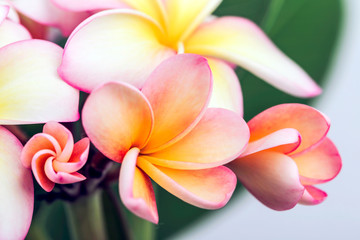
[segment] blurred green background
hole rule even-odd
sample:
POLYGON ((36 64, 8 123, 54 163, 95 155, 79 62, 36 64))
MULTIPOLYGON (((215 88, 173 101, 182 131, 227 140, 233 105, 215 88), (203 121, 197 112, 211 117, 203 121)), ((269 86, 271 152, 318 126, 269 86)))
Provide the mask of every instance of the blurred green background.
MULTIPOLYGON (((322 86, 325 84, 327 70, 331 67, 332 57, 336 48, 338 37, 341 32, 343 8, 341 0, 225 0, 213 14, 217 16, 234 15, 251 19, 261 27, 281 50, 301 66, 317 82, 322 86)), ((160 220, 157 226, 141 220, 125 210, 118 197, 116 184, 102 194, 106 226, 109 232, 109 239, 125 239, 124 230, 120 227, 122 220, 116 212, 121 211, 125 212, 129 222, 130 234, 136 239, 169 239, 174 234, 191 225, 205 217, 216 215, 216 211, 208 211, 197 208, 183 202, 159 187, 155 187, 160 220)), ((288 102, 310 103, 311 99, 301 99, 290 96, 274 88, 245 70, 237 68, 236 71, 242 86, 244 98, 244 117, 247 121, 263 110, 277 104, 288 102)), ((30 231, 27 239, 70 239, 68 224, 69 219, 66 213, 67 204, 57 201, 50 204, 36 200, 34 217, 30 231)), ((238 186, 234 197, 230 200, 229 205, 241 196, 242 187, 238 186)), ((28 131, 35 131, 29 127, 28 131)), ((36 192, 42 192, 39 188, 36 192)))

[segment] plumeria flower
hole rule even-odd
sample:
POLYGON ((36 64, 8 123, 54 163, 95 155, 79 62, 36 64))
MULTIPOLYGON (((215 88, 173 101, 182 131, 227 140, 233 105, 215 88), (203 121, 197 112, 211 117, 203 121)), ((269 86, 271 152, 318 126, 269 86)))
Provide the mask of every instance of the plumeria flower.
POLYGON ((236 183, 236 177, 232 171, 222 165, 236 158, 246 146, 249 136, 248 128, 241 116, 229 110, 217 108, 207 108, 212 88, 211 72, 206 60, 202 56, 183 54, 171 58, 165 61, 152 72, 141 91, 131 85, 121 82, 112 82, 104 84, 92 92, 85 103, 83 110, 83 123, 85 130, 93 144, 107 157, 117 162, 122 163, 119 180, 119 190, 121 198, 126 207, 136 215, 154 223, 158 223, 158 214, 150 177, 159 185, 174 195, 187 202, 198 207, 209 209, 215 209, 223 207, 228 201, 234 190, 236 183))
POLYGON ((309 205, 320 204, 328 195, 324 192, 313 185, 327 182, 335 178, 341 169, 342 163, 338 151, 330 139, 326 136, 330 126, 328 118, 314 108, 300 104, 282 104, 268 109, 253 118, 248 124, 250 131, 250 141, 245 151, 235 160, 229 166, 236 174, 241 183, 260 201, 267 206, 276 210, 286 210, 292 208, 298 203, 309 205))
POLYGON ((43 132, 35 135, 26 143, 21 154, 21 160, 23 165, 28 168, 31 168, 36 180, 45 191, 49 192, 54 188, 55 183, 62 184, 69 184, 85 180, 85 177, 77 171, 83 167, 87 160, 90 142, 88 138, 84 138, 76 143, 74 145, 74 140, 71 132, 62 125, 56 122, 49 122, 44 125, 43 132))
POLYGON ((3 127, 0 126, 0 200, 1 204, 0 211, 0 239, 24 239, 29 229, 33 213, 34 195, 33 183, 31 171, 23 167, 20 160, 20 154, 23 147, 19 140, 11 133, 3 127))
POLYGON ((104 11, 94 15, 80 24, 71 35, 66 45, 63 59, 59 72, 63 79, 71 85, 83 91, 90 92, 98 85, 107 81, 125 81, 140 89, 151 72, 160 62, 169 57, 181 53, 193 53, 202 55, 207 57, 214 76, 214 91, 210 106, 227 108, 242 114, 242 97, 238 79, 229 63, 237 64, 278 88, 286 92, 299 97, 311 97, 319 94, 321 90, 311 78, 297 65, 280 51, 263 32, 259 27, 249 20, 241 17, 222 17, 209 19, 210 15, 222 1, 218 0, 141 0, 107 0, 99 1, 77 0, 56 0, 58 4, 69 10, 78 11, 92 10, 100 8, 102 4, 108 6, 125 3, 134 9, 119 9, 104 11))
POLYGON ((21 15, 21 20, 24 25, 29 29, 32 34, 34 38, 49 39, 53 38, 54 33, 56 33, 53 28, 59 29, 63 36, 69 36, 74 29, 79 24, 85 19, 91 15, 91 13, 85 11, 83 12, 75 12, 69 11, 55 4, 53 0, 8 0, 21 15))

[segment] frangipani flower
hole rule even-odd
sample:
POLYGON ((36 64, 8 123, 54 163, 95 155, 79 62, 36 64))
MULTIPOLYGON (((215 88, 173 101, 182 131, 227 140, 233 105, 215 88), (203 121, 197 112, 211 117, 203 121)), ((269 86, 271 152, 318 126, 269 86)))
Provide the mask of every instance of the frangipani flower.
POLYGON ((230 168, 235 172, 238 178, 244 185, 257 199, 270 208, 277 210, 286 210, 292 208, 298 203, 309 205, 319 204, 326 198, 327 194, 313 185, 327 182, 333 179, 340 171, 342 164, 339 154, 335 146, 327 136, 330 125, 328 118, 318 111, 308 106, 300 104, 282 104, 268 109, 254 117, 248 124, 250 131, 250 142, 246 149, 239 158, 229 164, 230 168))
POLYGON ((114 161, 122 163, 120 172, 119 185, 120 197, 127 208, 137 215, 152 222, 157 223, 158 219, 157 209, 154 194, 149 176, 158 184, 174 195, 187 202, 196 206, 209 209, 216 209, 225 205, 231 196, 236 184, 236 177, 230 170, 222 165, 237 157, 246 146, 249 136, 248 128, 241 116, 229 110, 217 108, 207 108, 212 87, 211 72, 205 59, 196 55, 183 54, 170 58, 157 67, 145 83, 141 91, 130 85, 122 82, 112 82, 104 84, 92 92, 85 104, 83 110, 83 123, 85 130, 93 144, 106 156, 114 161))
POLYGON ((74 12, 66 10, 61 7, 57 5, 51 0, 10 0, 10 3, 15 7, 17 11, 21 13, 21 19, 23 23, 31 32, 35 38, 39 38, 46 39, 51 38, 51 27, 58 28, 64 36, 69 36, 74 29, 79 24, 85 19, 92 14, 88 12, 74 12))
POLYGON ((50 192, 54 187, 55 183, 62 184, 69 184, 85 180, 85 177, 77 171, 83 167, 87 160, 90 142, 88 138, 84 138, 81 140, 74 144, 74 140, 71 132, 59 123, 55 122, 49 122, 44 125, 43 132, 35 135, 26 143, 21 154, 21 160, 23 165, 28 168, 31 168, 36 180, 45 191, 50 192))
POLYGON ((31 172, 30 170, 23 167, 20 160, 20 154, 23 147, 19 140, 11 133, 3 127, 0 126, 0 203, 0 239, 24 239, 29 229, 33 213, 34 195, 33 182, 31 172))
POLYGON ((105 81, 120 81, 124 81, 141 88, 149 75, 160 62, 169 57, 179 53, 194 53, 208 57, 214 78, 214 97, 211 101, 210 106, 223 107, 242 113, 242 97, 238 80, 233 70, 226 62, 234 63, 248 70, 281 90, 299 97, 311 97, 319 94, 321 90, 311 78, 298 66, 281 52, 268 38, 261 29, 249 20, 239 17, 232 17, 208 18, 222 0, 141 0, 109 0, 99 1, 77 0, 60 0, 56 2, 68 9, 81 11, 99 8, 101 4, 108 5, 124 2, 136 10, 120 9, 104 11, 94 15, 80 24, 70 36, 66 46, 62 63, 58 71, 63 79, 71 85, 81 90, 89 92, 105 81))

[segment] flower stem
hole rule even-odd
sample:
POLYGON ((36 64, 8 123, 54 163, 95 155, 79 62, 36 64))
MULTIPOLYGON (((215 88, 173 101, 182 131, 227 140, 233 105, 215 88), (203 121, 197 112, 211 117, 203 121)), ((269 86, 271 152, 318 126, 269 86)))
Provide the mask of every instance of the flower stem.
POLYGON ((73 240, 80 240, 103 239, 107 239, 105 228, 105 222, 103 214, 101 198, 101 190, 97 190, 97 191, 89 195, 80 198, 73 202, 67 203, 66 207, 69 225, 70 232, 73 240))

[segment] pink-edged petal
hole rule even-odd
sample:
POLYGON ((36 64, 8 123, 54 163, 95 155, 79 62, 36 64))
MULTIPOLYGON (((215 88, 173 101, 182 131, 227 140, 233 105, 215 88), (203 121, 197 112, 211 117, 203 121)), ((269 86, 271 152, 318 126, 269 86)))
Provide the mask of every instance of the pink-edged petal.
POLYGON ((67 173, 75 172, 82 168, 85 164, 88 158, 89 150, 90 146, 90 142, 88 138, 84 138, 74 144, 74 148, 71 156, 68 162, 61 162, 56 159, 53 163, 53 167, 56 172, 69 172, 67 173))
POLYGON ((0 48, 9 44, 19 41, 29 39, 31 39, 31 36, 29 32, 21 25, 17 23, 7 19, 4 19, 0 25, 0 48))
POLYGON ((45 191, 50 192, 54 188, 55 184, 55 183, 48 178, 45 172, 45 165, 46 161, 52 162, 54 158, 55 154, 53 151, 46 149, 37 152, 33 157, 31 165, 32 171, 36 180, 38 183, 45 191))
POLYGON ((305 205, 316 205, 322 203, 327 197, 327 193, 315 187, 311 186, 305 186, 305 190, 304 194, 300 200, 299 203, 305 205))
POLYGON ((157 67, 143 86, 142 91, 149 101, 154 113, 154 128, 150 139, 145 149, 142 149, 142 153, 146 153, 157 151, 182 137, 186 134, 198 123, 205 112, 210 96, 212 89, 212 79, 211 72, 206 59, 200 56, 191 54, 181 54, 172 57, 166 60, 157 67))
POLYGON ((132 212, 136 215, 140 217, 156 224, 158 223, 158 215, 155 197, 153 189, 151 182, 149 178, 143 171, 136 167, 136 164, 139 152, 139 148, 131 148, 125 156, 121 166, 119 178, 119 191, 121 199, 125 206, 132 212))
POLYGON ((79 92, 68 85, 57 75, 56 68, 60 64, 62 53, 62 49, 58 46, 52 43, 40 40, 27 40, 18 42, 0 48, 0 99, 1 103, 0 118, 0 124, 20 124, 39 123, 51 121, 60 121, 62 122, 75 121, 79 118, 78 110, 79 92))
POLYGON ((287 210, 294 207, 302 196, 304 192, 304 188, 300 181, 299 176, 298 169, 294 161, 289 157, 281 153, 264 151, 250 155, 245 157, 239 158, 229 164, 229 167, 233 170, 240 181, 258 200, 268 207, 277 210, 287 210))
POLYGON ((295 154, 303 151, 321 141, 326 135, 330 127, 330 123, 327 118, 319 111, 309 106, 301 104, 281 104, 270 108, 262 112, 249 121, 248 125, 250 129, 250 141, 255 141, 278 130, 286 128, 294 128, 301 134, 301 145, 293 152, 290 154, 295 154))
POLYGON ((84 12, 72 12, 62 9, 57 6, 50 0, 12 0, 13 4, 16 9, 22 14, 35 21, 44 25, 49 26, 60 28, 63 34, 66 36, 70 35, 73 29, 85 19, 90 16, 90 13, 84 12))
POLYGON ((175 43, 182 42, 188 35, 192 33, 195 28, 199 26, 202 21, 206 18, 218 7, 222 0, 195 0, 197 1, 189 0, 163 0, 165 10, 166 14, 166 25, 168 34, 167 38, 170 44, 175 43))
MULTIPOLYGON (((20 23, 20 19, 18 14, 15 9, 11 0, 0 0, 0 7, 4 8, 8 8, 7 14, 5 9, 5 11, 4 10, 3 8, 2 13, 0 13, 0 18, 1 20, 1 15, 4 16, 4 11, 6 13, 5 16, 3 19, 7 18, 12 21, 16 23, 20 23)), ((0 19, 0 23, 1 25, 1 21, 0 19)))
POLYGON ((115 161, 120 162, 128 150, 132 147, 142 148, 146 143, 151 131, 153 123, 153 115, 149 103, 143 94, 138 90, 130 85, 123 83, 113 83, 108 83, 92 92, 85 103, 83 110, 83 125, 88 136, 93 144, 107 157, 115 161))
POLYGON ((56 160, 60 162, 65 162, 69 161, 69 160, 74 148, 74 142, 72 134, 69 130, 59 123, 55 122, 52 121, 45 124, 43 128, 43 133, 48 134, 55 138, 59 144, 61 148, 61 153, 56 156, 56 160))
POLYGON ((45 161, 45 173, 46 175, 52 182, 60 184, 69 184, 85 180, 87 178, 81 174, 76 172, 72 173, 62 172, 55 172, 54 168, 53 167, 53 158, 50 158, 45 161))
POLYGON ((55 138, 47 134, 41 133, 34 135, 25 145, 21 153, 21 161, 22 163, 25 167, 30 168, 34 157, 39 151, 43 150, 47 150, 51 151, 56 155, 61 153, 61 147, 58 142, 55 138))
MULTIPOLYGON (((0 5, 0 24, 2 23, 7 16, 9 12, 10 8, 10 7, 6 5, 0 5)), ((0 3, 1 4, 1 1, 0 3)))
POLYGON ((315 82, 294 62, 283 54, 271 41, 263 32, 259 27, 249 20, 241 17, 221 17, 208 22, 203 23, 185 42, 185 51, 189 52, 223 59, 227 61, 236 63, 276 87, 295 96, 302 97, 312 97, 321 93, 321 90, 315 82))
POLYGON ((75 0, 77 1, 71 0, 49 0, 51 1, 58 6, 69 11, 74 11, 78 12, 87 11, 91 11, 104 9, 121 8, 129 7, 125 2, 124 0, 100 0, 102 1, 96 0, 75 0))
POLYGON ((211 58, 207 58, 210 67, 212 72, 213 78, 213 90, 210 102, 208 107, 223 108, 228 109, 233 111, 243 116, 243 100, 242 93, 239 81, 234 71, 231 66, 223 61, 217 59, 211 58))
POLYGON ((241 158, 251 154, 265 150, 271 149, 273 151, 280 152, 286 154, 293 151, 300 145, 301 141, 301 137, 298 131, 294 129, 290 128, 284 128, 269 134, 257 140, 253 141, 249 143, 246 149, 241 155, 241 158))
POLYGON ((310 185, 322 183, 327 182, 331 180, 337 176, 341 169, 342 165, 341 158, 337 149, 333 142, 329 139, 325 138, 321 143, 308 151, 303 152, 305 153, 300 154, 293 158, 296 163, 298 167, 301 178, 301 182, 305 185, 310 185))
POLYGON ((164 46, 159 41, 159 37, 163 34, 157 24, 150 17, 139 12, 128 10, 119 10, 115 9, 101 12, 90 17, 77 27, 66 44, 62 63, 59 69, 59 73, 66 82, 75 87, 83 91, 90 92, 97 86, 108 81, 121 81, 129 83, 140 88, 154 68, 165 59, 175 54, 174 50, 164 46))
POLYGON ((158 184, 172 194, 184 201, 198 207, 208 209, 217 209, 226 205, 233 193, 237 182, 235 174, 229 169, 223 166, 208 169, 194 170, 180 170, 162 167, 154 165, 141 157, 139 157, 137 162, 138 166, 158 184))
POLYGON ((34 198, 33 181, 30 169, 23 167, 20 160, 20 153, 22 149, 22 145, 16 137, 3 127, 0 127, 0 200, 1 204, 0 209, 0 239, 24 239, 29 229, 32 217, 33 211, 34 198))
POLYGON ((189 133, 176 143, 162 150, 145 157, 146 159, 154 164, 166 167, 180 169, 200 169, 216 167, 225 164, 239 156, 246 146, 249 138, 249 131, 246 122, 237 114, 229 110, 217 108, 209 108, 206 112, 200 122, 189 133))

